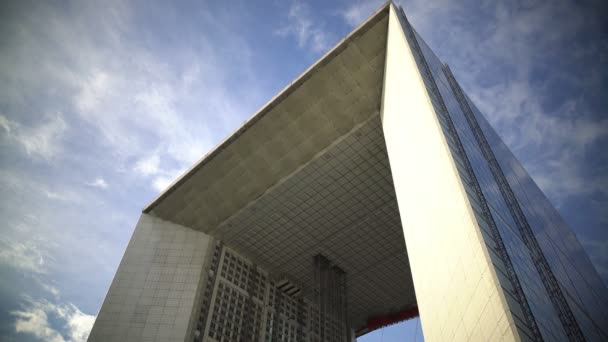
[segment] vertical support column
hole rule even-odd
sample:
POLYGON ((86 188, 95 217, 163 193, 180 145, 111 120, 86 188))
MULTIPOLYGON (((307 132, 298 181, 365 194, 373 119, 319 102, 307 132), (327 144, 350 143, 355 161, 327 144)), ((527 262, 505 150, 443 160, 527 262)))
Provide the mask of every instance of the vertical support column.
POLYGON ((217 241, 213 250, 207 275, 207 279, 204 292, 202 296, 198 321, 196 324, 196 329, 193 334, 194 341, 202 341, 206 331, 205 329, 207 322, 210 318, 209 317, 212 296, 216 287, 223 245, 221 241, 217 241))
POLYGON ((256 305, 254 299, 254 292, 257 292, 256 287, 257 289, 258 276, 257 267, 255 264, 251 264, 248 276, 247 285, 247 289, 248 295, 247 304, 245 308, 245 313, 243 331, 241 335, 241 340, 246 340, 257 341, 260 337, 255 335, 256 327, 260 322, 255 320, 256 309, 256 305))
POLYGON ((268 326, 272 326, 272 319, 269 319, 272 312, 272 305, 270 297, 271 291, 272 291, 271 280, 267 277, 264 283, 264 288, 262 296, 262 315, 260 327, 261 327, 260 337, 260 341, 267 341, 268 339, 266 335, 269 331, 268 326))
POLYGON ((314 256, 315 285, 316 302, 318 306, 319 314, 318 320, 319 326, 319 333, 320 341, 322 342, 326 341, 326 333, 327 299, 327 289, 328 287, 327 270, 329 262, 326 258, 320 255, 314 256))
POLYGON ((218 295, 219 278, 221 273, 224 266, 225 260, 226 250, 221 243, 218 244, 219 256, 217 270, 215 273, 215 280, 213 286, 211 290, 211 296, 209 302, 208 311, 205 322, 204 327, 204 332, 202 336, 203 342, 208 335, 209 335, 213 313, 217 304, 217 300, 216 299, 218 295))
POLYGON ((297 341, 304 341, 305 331, 308 330, 306 326, 306 305, 303 298, 301 297, 297 299, 297 315, 296 319, 298 324, 297 333, 297 341))
POLYGON ((320 341, 350 341, 350 336, 351 332, 348 323, 347 308, 346 285, 346 274, 341 268, 335 265, 331 265, 330 261, 322 255, 318 255, 314 257, 315 287, 314 292, 319 311, 319 318, 318 316, 320 341))
POLYGON ((338 321, 342 326, 342 335, 344 341, 350 342, 350 338, 351 330, 349 325, 347 300, 348 298, 347 294, 347 290, 346 273, 339 267, 333 265, 333 273, 336 278, 336 306, 337 310, 336 315, 338 321))
POLYGON ((279 341, 280 339, 279 335, 282 324, 280 324, 281 316, 280 312, 282 308, 283 293, 277 288, 275 288, 275 296, 274 310, 272 328, 272 341, 279 341))
POLYGON ((381 115, 384 133, 406 244, 425 340, 518 340, 517 330, 467 196, 441 127, 434 107, 398 16, 397 9, 391 4, 389 22, 381 115))

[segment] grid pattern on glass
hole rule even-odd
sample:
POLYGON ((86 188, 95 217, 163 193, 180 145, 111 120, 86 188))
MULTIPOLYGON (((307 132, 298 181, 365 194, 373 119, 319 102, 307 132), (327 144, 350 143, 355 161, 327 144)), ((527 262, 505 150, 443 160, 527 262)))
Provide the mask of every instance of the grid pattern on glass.
POLYGON ((531 312, 522 288, 500 233, 492 216, 490 208, 468 155, 466 145, 461 139, 457 125, 452 119, 442 92, 436 78, 437 73, 442 71, 441 64, 432 59, 428 61, 419 42, 422 41, 411 26, 402 8, 399 18, 414 55, 432 103, 436 111, 441 127, 445 134, 452 155, 463 179, 464 185, 474 210, 478 213, 477 217, 479 225, 487 228, 487 233, 483 238, 493 243, 491 247, 493 251, 497 252, 493 261, 498 271, 499 278, 503 287, 507 287, 507 296, 512 293, 515 295, 514 306, 513 310, 518 311, 526 322, 522 329, 531 339, 538 340, 542 339, 538 331, 535 319, 531 312), (501 269, 505 273, 503 278, 500 277, 501 269))
MULTIPOLYGON (((596 327, 583 331, 590 340, 599 340, 606 339, 594 337, 605 334, 600 332, 601 327, 606 326, 606 313, 601 294, 606 292, 604 287, 577 240, 565 226, 558 214, 521 166, 487 124, 483 117, 471 102, 467 100, 473 109, 488 138, 492 143, 493 150, 498 151, 499 161, 513 190, 518 194, 518 199, 524 203, 523 209, 553 270, 558 277, 558 282, 568 292, 568 300, 579 297, 576 293, 585 293, 587 297, 596 297, 586 303, 588 310, 579 310, 585 315, 577 316, 577 320, 586 321, 585 326, 596 327), (562 246, 568 245, 558 257, 553 246, 562 246), (576 280, 578 290, 573 292, 570 279, 576 280), (506 154, 507 158, 500 159, 500 154, 506 154), (567 273, 563 265, 569 265, 567 273), (594 284, 592 288, 585 284, 594 284), (589 280, 579 281, 584 278, 589 280)), ((477 144, 459 105, 449 87, 445 75, 441 72, 442 64, 424 42, 419 38, 425 55, 432 69, 438 72, 434 75, 470 159, 474 166, 474 170, 494 216, 499 222, 498 226, 510 254, 524 291, 544 337, 550 340, 567 339, 566 334, 557 314, 551 307, 549 294, 543 286, 538 287, 542 282, 514 221, 496 183, 488 165, 477 144)), ((582 301, 576 300, 578 306, 582 301)))
POLYGON ((550 298, 554 306, 570 340, 581 341, 585 339, 580 328, 549 264, 526 218, 518 201, 492 151, 463 94, 462 90, 454 78, 449 68, 446 66, 444 70, 453 93, 455 94, 469 125, 473 132, 475 139, 491 169, 493 175, 499 186, 501 194, 507 203, 512 216, 515 220, 526 247, 530 250, 537 270, 547 291, 551 294, 550 298))
POLYGON ((569 230, 562 218, 518 161, 481 114, 474 104, 467 98, 469 104, 509 182, 520 202, 541 247, 556 276, 557 280, 563 288, 577 319, 584 328, 583 331, 589 340, 608 340, 608 293, 605 286, 573 232, 569 230))
MULTIPOLYGON (((510 187, 513 191, 547 261, 587 340, 607 340, 606 331, 602 331, 608 324, 608 294, 605 287, 573 233, 569 230, 555 209, 467 96, 463 94, 490 145, 510 187)), ((536 319, 543 337, 548 340, 562 340, 568 338, 557 313, 550 303, 551 296, 544 287, 536 268, 507 204, 503 198, 498 185, 462 110, 461 106, 442 71, 443 65, 421 38, 416 34, 432 76, 445 103, 449 114, 460 137, 474 169, 475 175, 479 182, 511 258, 532 312, 536 319)), ((520 311, 516 309, 512 311, 517 322, 522 316, 520 311)), ((461 172, 461 178, 470 185, 470 178, 461 172)), ((488 223, 478 219, 483 232, 488 223)), ((452 145, 456 142, 446 133, 447 142, 452 145)), ((463 168, 462 160, 454 157, 458 167, 463 168)), ((479 212, 478 203, 471 199, 471 205, 479 212)), ((487 242, 491 249, 495 247, 495 243, 486 237, 487 242)), ((444 126, 446 120, 439 115, 439 120, 444 126)), ((467 191, 472 199, 474 191, 467 191)), ((505 291, 509 298, 509 289, 505 291)))
MULTIPOLYGON (((550 302, 549 295, 543 287, 538 288, 537 285, 542 284, 540 279, 536 273, 533 262, 518 235, 516 227, 492 174, 477 145, 460 108, 454 96, 442 71, 442 64, 420 37, 416 35, 426 60, 430 66, 439 91, 448 109, 444 116, 439 116, 440 122, 444 123, 448 119, 453 122, 456 131, 474 171, 472 177, 463 176, 471 185, 470 180, 476 179, 491 211, 491 216, 479 215, 478 223, 482 226, 488 227, 487 216, 494 220, 500 237, 506 247, 507 255, 511 260, 514 269, 521 286, 525 298, 537 324, 542 336, 550 340, 558 340, 566 338, 565 333, 556 312, 552 310, 547 310, 546 303, 550 302)), ((519 331, 530 336, 530 323, 522 324, 525 319, 522 315, 516 316, 522 311, 512 305, 526 309, 521 300, 509 301, 512 312, 518 323, 519 331)), ((513 291, 513 286, 506 285, 502 282, 505 293, 508 297, 513 291)), ((495 244, 501 240, 485 240, 490 245, 495 244)), ((462 161, 453 155, 457 165, 462 165, 462 161)), ((450 142, 449 134, 445 134, 449 144, 450 142)), ((497 236, 495 232, 488 237, 497 236)), ((497 270, 501 268, 495 263, 497 270)), ((471 200, 476 196, 470 196, 471 200)), ((517 297, 521 298, 521 294, 517 297)))

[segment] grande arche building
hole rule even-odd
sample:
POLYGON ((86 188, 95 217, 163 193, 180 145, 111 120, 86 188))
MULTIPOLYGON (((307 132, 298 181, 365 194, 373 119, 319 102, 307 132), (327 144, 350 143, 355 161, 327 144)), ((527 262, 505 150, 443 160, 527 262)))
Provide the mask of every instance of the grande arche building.
POLYGON ((144 209, 90 335, 89 341, 349 341, 376 328, 419 315, 426 341, 608 341, 608 297, 606 288, 574 234, 455 80, 448 66, 440 61, 408 22, 404 12, 389 1, 258 111, 247 122, 178 179, 144 209))

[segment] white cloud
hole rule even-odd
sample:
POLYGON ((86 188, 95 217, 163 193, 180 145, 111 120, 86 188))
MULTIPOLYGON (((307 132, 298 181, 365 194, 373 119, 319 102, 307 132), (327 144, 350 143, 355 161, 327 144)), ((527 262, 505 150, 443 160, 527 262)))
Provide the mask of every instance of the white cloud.
MULTIPOLYGON (((65 186, 61 187, 56 184, 49 185, 27 177, 27 176, 21 173, 7 169, 0 171, 0 190, 5 191, 5 194, 11 193, 11 195, 20 195, 25 193, 30 194, 39 199, 59 201, 64 201, 75 202, 80 200, 81 196, 78 192, 65 186)), ((28 212, 23 214, 25 216, 32 215, 32 212, 28 212)))
POLYGON ((2 127, 5 131, 5 132, 10 134, 11 132, 11 128, 12 124, 11 123, 4 115, 0 115, 0 127, 2 127))
MULTIPOLYGON (((0 75, 4 86, 0 88, 0 101, 9 112, 0 114, 0 147, 8 146, 25 156, 53 160, 62 157, 61 162, 42 166, 19 162, 0 172, 0 209, 4 223, 17 222, 33 212, 40 216, 40 221, 21 230, 12 225, 0 236, 0 262, 28 274, 37 274, 47 280, 59 279, 84 285, 89 292, 100 294, 115 271, 128 238, 123 227, 134 227, 137 211, 116 201, 105 201, 99 196, 134 196, 144 198, 150 195, 132 192, 140 182, 156 189, 165 188, 186 167, 203 156, 205 152, 253 111, 262 86, 250 76, 251 66, 248 45, 240 40, 241 31, 231 32, 223 18, 202 13, 181 28, 192 33, 192 38, 165 52, 142 43, 145 33, 129 22, 129 10, 116 9, 124 2, 92 3, 77 2, 69 5, 69 11, 44 3, 14 9, 20 12, 3 19, 20 18, 4 25, 15 29, 16 36, 8 42, 0 62, 0 75), (106 207, 110 213, 92 223, 89 217, 94 201, 106 207), (117 170, 133 170, 136 166, 146 177, 134 177, 134 171, 117 174, 117 170), (39 108, 62 114, 40 116, 39 108), (205 26, 214 27, 213 34, 205 34, 205 26), (117 191, 111 193, 94 190, 110 188, 117 191), (158 156, 148 160, 152 151, 158 156), (236 78, 240 87, 233 87, 236 78), (210 39, 219 41, 211 46, 210 39), (218 46, 229 51, 219 52, 218 46)), ((62 339, 45 325, 55 322, 53 315, 63 314, 71 325, 72 337, 59 330, 65 340, 84 340, 91 317, 65 305, 62 310, 42 308, 18 311, 18 330, 34 334, 43 340, 62 339)), ((41 291, 50 298, 58 294, 57 287, 42 285, 41 291)))
POLYGON ((65 340, 61 334, 50 326, 48 319, 47 313, 44 307, 40 305, 36 305, 34 306, 22 311, 14 311, 10 313, 16 317, 15 330, 20 333, 24 333, 31 334, 42 340, 52 342, 63 342, 65 340))
POLYGON ((30 156, 44 159, 49 161, 55 157, 61 149, 61 143, 68 126, 61 114, 57 114, 44 118, 41 122, 35 123, 28 127, 10 120, 4 116, 0 114, 0 125, 11 140, 22 146, 27 154, 30 156))
POLYGON ((18 241, 14 239, 5 236, 0 239, 0 262, 22 271, 36 273, 46 273, 46 260, 48 257, 46 251, 40 247, 40 245, 33 240, 18 241))
POLYGON ((80 81, 80 90, 74 99, 77 109, 82 112, 88 112, 98 110, 98 107, 102 101, 109 93, 110 83, 109 75, 102 71, 96 70, 80 81))
POLYGON ((350 2, 350 4, 341 14, 343 18, 350 26, 354 27, 359 25, 385 2, 384 0, 367 0, 361 1, 354 1, 350 2))
MULTIPOLYGON (((223 23, 227 20, 234 20, 233 12, 229 18, 203 14, 197 16, 196 23, 184 23, 182 28, 191 30, 190 25, 196 25, 196 39, 172 48, 169 54, 131 39, 138 34, 138 27, 132 24, 133 9, 126 3, 113 3, 102 6, 77 2, 73 11, 79 16, 69 16, 51 6, 39 6, 27 10, 23 21, 13 23, 20 33, 11 43, 4 63, 0 63, 0 72, 19 82, 8 86, 8 95, 0 91, 0 98, 13 103, 17 101, 28 102, 46 98, 37 94, 48 89, 38 89, 40 84, 52 84, 53 97, 59 99, 56 104, 64 113, 64 122, 79 128, 71 132, 75 141, 86 140, 86 146, 66 146, 76 153, 65 154, 73 161, 89 160, 91 155, 101 156, 93 162, 113 170, 133 170, 154 188, 165 182, 162 178, 151 184, 156 177, 164 178, 175 169, 184 169, 200 158, 214 145, 256 108, 251 106, 260 90, 259 82, 254 78, 250 51, 240 32, 223 23), (213 35, 201 35, 199 28, 208 26, 214 28, 213 35), (52 50, 52 58, 45 58, 41 66, 33 56, 45 56, 52 50), (234 79, 238 79, 239 87, 233 87, 234 79), (62 42, 58 46, 49 42, 62 42)), ((16 127, 9 119, 20 114, 12 113, 7 117, 0 117, 0 132, 16 136, 16 127)), ((23 143, 30 153, 50 155, 58 149, 42 150, 36 147, 42 144, 23 143)), ((50 191, 47 197, 61 199, 61 193, 50 191)), ((315 37, 307 35, 311 42, 322 43, 319 34, 315 37)))
POLYGON ((58 114, 51 117, 44 122, 30 129, 23 129, 21 133, 17 135, 17 139, 25 148, 28 154, 33 155, 38 155, 46 159, 54 157, 59 149, 59 144, 62 137, 67 128, 67 124, 59 114, 58 114))
MULTIPOLYGON (((136 223, 136 211, 113 200, 102 203, 111 214, 92 222, 86 217, 93 211, 91 201, 100 200, 100 195, 121 196, 122 189, 129 196, 149 196, 133 192, 135 180, 159 188, 164 187, 184 169, 200 157, 255 108, 262 85, 252 78, 249 46, 241 40, 242 31, 225 24, 224 18, 199 11, 189 23, 175 23, 189 39, 176 39, 171 48, 152 46, 146 37, 154 38, 154 32, 142 32, 140 26, 131 24, 130 3, 120 2, 76 2, 65 7, 44 3, 14 8, 15 12, 4 25, 15 29, 15 37, 7 40, 0 67, 4 87, 0 87, 0 100, 9 111, 0 117, 0 145, 24 151, 23 155, 53 159, 63 156, 62 162, 35 168, 21 162, 1 172, 10 171, 19 179, 19 184, 6 184, 11 193, 0 200, 0 215, 7 221, 17 221, 34 211, 41 221, 25 230, 9 229, 11 241, 0 240, 0 260, 29 273, 40 274, 42 278, 57 279, 83 284, 88 291, 99 294, 115 269, 128 238, 124 229, 136 223), (116 170, 134 170, 137 163, 137 170, 148 175, 136 179, 131 171, 117 174, 116 170), (36 112, 39 108, 62 114, 45 117, 36 112), (113 194, 96 190, 109 188, 118 190, 113 194), (62 203, 80 197, 79 203, 62 203), (157 156, 147 160, 153 150, 157 156), (43 249, 36 239, 44 240, 43 249)), ((83 340, 93 319, 65 303, 51 308, 42 303, 16 312, 18 330, 33 334, 44 340, 83 340), (61 315, 71 328, 70 335, 55 325, 56 317, 61 315)), ((59 293, 54 286, 43 286, 42 292, 50 298, 59 293)), ((161 21, 167 18, 159 9, 161 21)), ((5 194, 4 179, 0 191, 5 194)), ((167 2, 168 9, 176 9, 167 2)))
POLYGON ((87 338, 95 321, 95 316, 83 313, 80 309, 73 304, 69 303, 70 304, 59 306, 55 306, 55 311, 64 319, 67 324, 68 335, 70 336, 70 340, 75 341, 86 341, 87 338))
POLYGON ((171 177, 167 176, 159 176, 154 179, 152 184, 153 188, 159 192, 161 192, 168 188, 169 186, 175 179, 171 177))
MULTIPOLYGON (((153 189, 158 192, 162 192, 186 170, 186 167, 168 169, 170 170, 165 169, 160 166, 160 158, 157 152, 153 154, 137 161, 133 169, 138 175, 146 179, 150 180, 150 184, 153 189)), ((200 158, 201 152, 194 145, 193 148, 192 157, 200 158)), ((182 165, 187 165, 191 163, 184 162, 182 165)), ((184 150, 188 150, 185 146, 184 150)))
POLYGON ((63 189, 59 190, 52 190, 48 188, 42 184, 37 184, 37 188, 39 189, 40 193, 44 195, 47 198, 51 200, 61 201, 68 202, 78 202, 81 198, 80 194, 72 190, 63 189))
POLYGON ((185 169, 175 169, 170 171, 169 171, 157 176, 153 179, 152 186, 156 191, 161 192, 167 189, 179 176, 185 172, 185 169))
POLYGON ((31 334, 42 340, 54 342, 71 341, 77 342, 86 341, 95 320, 95 316, 83 313, 80 309, 71 303, 63 304, 52 303, 46 300, 36 301, 26 297, 24 308, 10 313, 16 318, 15 329, 17 332, 31 334), (50 314, 57 319, 59 326, 54 326, 49 321, 50 314))
POLYGON ((99 177, 97 177, 92 181, 85 184, 92 187, 96 187, 102 189, 106 189, 108 188, 108 184, 107 183, 103 178, 99 177))
POLYGON ((136 162, 134 169, 137 173, 143 176, 156 175, 160 170, 160 156, 157 154, 153 154, 145 158, 143 158, 136 162))
POLYGON ((331 34, 323 30, 323 23, 315 18, 311 13, 310 8, 299 0, 294 0, 290 6, 287 17, 287 24, 275 32, 278 36, 286 37, 293 36, 296 40, 299 47, 308 49, 316 53, 325 51, 329 48, 333 38, 331 34))
MULTIPOLYGON (((151 187, 158 192, 162 192, 185 171, 185 167, 177 169, 173 169, 167 170, 160 167, 160 157, 158 153, 154 153, 146 157, 141 159, 136 162, 133 169, 138 175, 151 180, 151 187)), ((200 157, 200 153, 195 153, 196 156, 200 157)))
POLYGON ((56 287, 47 283, 40 279, 37 279, 38 282, 44 290, 51 294, 53 297, 57 299, 59 297, 60 293, 59 289, 56 287))

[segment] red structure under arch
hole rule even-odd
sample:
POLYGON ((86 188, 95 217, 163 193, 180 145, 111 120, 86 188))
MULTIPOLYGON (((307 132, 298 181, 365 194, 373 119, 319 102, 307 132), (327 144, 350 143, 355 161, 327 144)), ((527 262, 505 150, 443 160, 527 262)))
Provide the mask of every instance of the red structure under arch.
POLYGON ((360 336, 362 335, 378 329, 414 318, 419 316, 419 312, 417 307, 413 307, 411 308, 394 313, 372 317, 367 320, 367 327, 360 330, 356 332, 356 336, 360 336))

